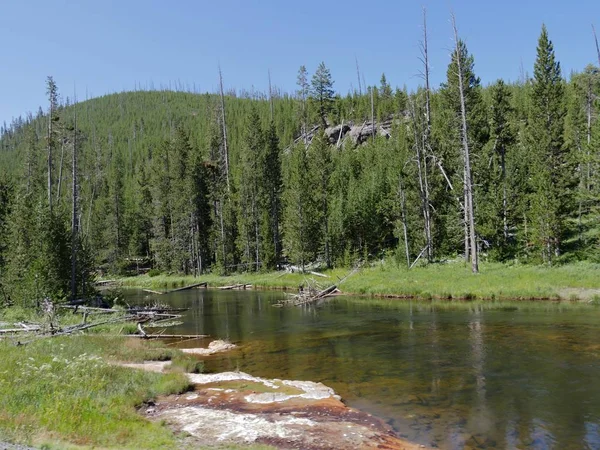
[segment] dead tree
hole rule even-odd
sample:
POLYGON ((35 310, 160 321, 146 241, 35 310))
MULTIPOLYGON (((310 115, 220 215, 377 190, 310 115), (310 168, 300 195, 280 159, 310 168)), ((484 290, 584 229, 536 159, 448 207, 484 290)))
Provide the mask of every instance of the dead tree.
POLYGON ((359 92, 359 96, 362 96, 362 89, 360 73, 359 65, 357 57, 355 56, 356 67, 357 73, 358 84, 359 92))
POLYGON ((399 176, 398 190, 398 194, 400 198, 401 216, 401 220, 403 228, 403 233, 405 248, 405 252, 407 267, 411 268, 410 257, 409 245, 408 236, 408 231, 406 213, 406 208, 405 195, 404 190, 402 184, 402 175, 399 176))
POLYGON ((592 25, 592 29, 595 41, 596 48, 598 60, 599 68, 600 66, 600 48, 595 28, 593 24, 592 25))
POLYGON ((58 99, 57 86, 53 79, 50 75, 47 79, 47 91, 49 102, 49 106, 47 138, 47 150, 48 154, 47 159, 47 178, 48 200, 49 210, 52 214, 52 172, 53 168, 52 155, 55 144, 54 131, 53 123, 57 120, 56 114, 58 99))
POLYGON ((77 283, 76 283, 78 243, 78 204, 77 175, 77 122, 77 118, 76 105, 74 105, 74 122, 73 137, 72 160, 72 208, 71 253, 71 299, 75 299, 77 295, 77 283))
POLYGON ((375 139, 375 128, 374 107, 374 91, 375 87, 374 86, 370 88, 370 93, 371 113, 371 117, 372 137, 373 142, 375 139))
POLYGON ((474 220, 473 190, 470 157, 470 152, 468 138, 468 128, 466 114, 466 109, 464 87, 460 46, 460 42, 458 38, 458 33, 454 14, 450 14, 454 33, 455 47, 458 75, 461 115, 461 137, 463 150, 464 176, 464 184, 465 202, 464 206, 466 230, 465 249, 470 246, 470 256, 473 273, 478 273, 478 257, 474 220))
POLYGON ((226 122, 225 105, 223 83, 222 72, 219 64, 219 83, 220 89, 221 111, 221 116, 223 139, 223 156, 224 170, 226 178, 227 189, 230 193, 229 163, 228 152, 227 129, 226 122))
POLYGON ((417 155, 419 183, 421 193, 424 222, 424 229, 427 248, 427 256, 428 262, 433 262, 433 250, 431 230, 431 213, 429 195, 429 189, 427 173, 428 169, 427 162, 427 153, 433 153, 431 142, 431 117, 430 94, 429 68, 427 27, 426 16, 426 9, 423 7, 423 40, 421 47, 422 62, 424 67, 423 75, 425 83, 425 127, 422 138, 422 148, 424 155, 422 155, 417 146, 417 155))
POLYGON ((270 70, 268 70, 268 82, 269 94, 270 114, 270 120, 273 122, 274 118, 273 95, 270 70))

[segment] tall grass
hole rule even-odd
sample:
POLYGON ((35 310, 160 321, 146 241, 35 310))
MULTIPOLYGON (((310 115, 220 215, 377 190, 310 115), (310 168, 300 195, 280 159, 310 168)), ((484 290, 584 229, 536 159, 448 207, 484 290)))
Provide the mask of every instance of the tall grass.
POLYGON ((182 373, 158 374, 124 368, 111 364, 106 360, 139 361, 146 359, 171 359, 177 351, 140 341, 102 336, 75 336, 41 340, 26 346, 17 347, 5 341, 0 342, 0 439, 37 444, 62 442, 88 447, 119 448, 177 448, 177 439, 166 426, 148 421, 136 413, 135 407, 161 394, 181 393, 189 388, 189 382, 182 373))
MULTIPOLYGON (((343 292, 376 296, 403 296, 426 299, 432 298, 451 299, 538 299, 592 300, 600 298, 600 265, 592 263, 575 263, 553 267, 516 264, 482 263, 479 274, 472 274, 468 265, 460 261, 454 261, 418 267, 409 270, 390 259, 374 263, 348 278, 340 286, 343 292)), ((131 277, 122 280, 124 286, 158 289, 169 289, 205 281, 211 286, 221 286, 239 283, 251 284, 259 288, 282 289, 280 288, 297 289, 309 275, 273 272, 269 273, 245 273, 222 277, 214 275, 204 275, 198 278, 168 275, 131 277)), ((315 277, 316 281, 324 285, 335 284, 348 273, 348 269, 337 269, 325 272, 330 279, 315 277)))

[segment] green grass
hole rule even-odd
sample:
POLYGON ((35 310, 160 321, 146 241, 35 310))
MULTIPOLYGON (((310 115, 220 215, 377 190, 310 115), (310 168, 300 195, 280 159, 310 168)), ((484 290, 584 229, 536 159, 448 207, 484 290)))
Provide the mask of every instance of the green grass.
MULTIPOLYGON (((598 301, 600 297, 600 264, 588 263, 575 263, 554 267, 514 264, 482 263, 479 274, 472 274, 468 265, 461 261, 455 261, 418 267, 409 270, 396 264, 391 260, 374 263, 348 278, 339 287, 346 293, 373 296, 402 296, 425 299, 537 299, 598 301)), ((121 280, 124 286, 157 289, 170 289, 204 281, 212 287, 242 283, 251 284, 256 288, 296 290, 305 280, 305 274, 273 273, 246 273, 223 277, 208 274, 198 278, 172 275, 144 276, 125 278, 121 280)), ((336 282, 350 271, 346 269, 337 269, 325 272, 330 278, 314 277, 323 286, 336 282)))
POLYGON ((17 347, 6 341, 0 341, 0 436, 0 440, 30 443, 58 448, 73 446, 111 448, 177 448, 177 437, 163 424, 150 422, 136 413, 136 406, 159 395, 180 393, 188 389, 190 383, 182 373, 157 374, 115 366, 107 361, 140 361, 148 359, 171 359, 179 356, 177 351, 158 344, 123 338, 102 336, 71 336, 36 341, 26 346, 17 347))

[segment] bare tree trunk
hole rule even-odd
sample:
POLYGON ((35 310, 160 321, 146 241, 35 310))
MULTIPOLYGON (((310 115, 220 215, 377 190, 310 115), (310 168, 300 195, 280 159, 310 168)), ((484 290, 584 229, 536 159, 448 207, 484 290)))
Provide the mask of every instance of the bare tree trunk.
POLYGON ((426 9, 423 7, 423 35, 422 52, 424 67, 425 89, 425 100, 426 126, 423 138, 423 150, 425 154, 423 160, 423 178, 421 175, 421 165, 419 162, 419 178, 424 180, 424 186, 421 186, 423 194, 423 210, 425 225, 425 233, 427 248, 427 256, 428 262, 433 262, 433 246, 431 234, 431 218, 429 194, 429 189, 427 179, 427 159, 426 155, 427 151, 432 152, 431 139, 431 117, 430 94, 429 66, 428 57, 428 37, 427 32, 426 9))
POLYGON ((220 66, 219 67, 220 96, 221 102, 221 119, 222 123, 223 143, 223 157, 225 168, 226 181, 227 185, 228 192, 230 192, 229 164, 228 153, 227 130, 226 124, 225 105, 224 96, 223 81, 222 74, 220 66))
POLYGON ((59 177, 57 187, 57 192, 56 201, 58 202, 60 201, 60 197, 62 185, 62 177, 64 158, 65 145, 64 140, 61 145, 61 156, 59 170, 59 177))
POLYGON ((224 270, 226 271, 227 264, 226 257, 226 252, 225 231, 224 227, 223 208, 223 200, 219 201, 219 213, 220 225, 222 254, 224 270))
POLYGON ((372 139, 374 142, 375 138, 375 128, 374 109, 374 87, 371 87, 371 93, 370 97, 371 103, 371 115, 372 135, 372 139))
POLYGON ((465 262, 468 262, 470 258, 470 243, 469 226, 468 203, 468 199, 467 186, 468 182, 467 180, 466 169, 463 169, 463 215, 464 237, 464 256, 465 262))
POLYGON ((593 24, 592 25, 592 29, 595 41, 596 49, 597 51, 598 63, 600 67, 600 48, 597 37, 595 28, 593 24))
POLYGON ((358 84, 359 90, 359 95, 362 96, 362 88, 360 74, 359 66, 357 57, 355 56, 356 67, 357 73, 358 84))
MULTIPOLYGON (((592 82, 591 77, 588 79, 587 102, 586 106, 587 118, 587 136, 586 134, 587 141, 586 154, 587 158, 586 171, 586 185, 587 191, 591 189, 590 179, 591 175, 590 148, 591 144, 592 106, 593 102, 592 87, 592 82)), ((599 64, 600 62, 600 53, 599 55, 599 64)))
POLYGON ((51 215, 52 211, 52 158, 53 136, 53 128, 52 124, 54 112, 54 104, 51 98, 50 105, 50 110, 48 118, 48 143, 47 147, 48 151, 47 166, 47 170, 48 174, 47 179, 48 200, 49 210, 51 215))
POLYGON ((78 248, 78 235, 79 231, 78 226, 78 200, 77 177, 77 114, 75 109, 74 118, 74 124, 72 158, 72 212, 71 261, 71 298, 76 300, 77 292, 77 281, 76 283, 78 248))
POLYGON ((268 70, 268 81, 269 93, 270 113, 270 119, 272 122, 274 118, 273 101, 273 95, 271 81, 271 77, 270 70, 268 70))
POLYGON ((476 243, 476 238, 474 222, 474 213, 471 167, 466 114, 462 66, 457 29, 454 13, 451 17, 454 33, 456 58, 457 62, 460 98, 461 110, 462 138, 464 167, 465 195, 465 217, 468 221, 469 243, 472 268, 473 273, 478 273, 478 255, 476 243))
POLYGON ((505 148, 501 148, 501 173, 503 185, 503 208, 502 212, 503 220, 503 234, 505 244, 508 240, 508 233, 507 210, 507 184, 506 175, 505 152, 505 148))
POLYGON ((403 227, 403 232, 405 251, 407 266, 409 268, 411 267, 409 245, 408 236, 408 232, 406 219, 405 200, 405 196, 404 191, 402 185, 402 179, 399 175, 399 191, 401 210, 401 219, 403 227))
MULTIPOLYGON (((419 184, 419 191, 421 202, 421 211, 423 215, 424 225, 423 230, 426 241, 426 245, 429 246, 431 240, 428 189, 426 188, 425 175, 426 170, 423 170, 424 161, 422 147, 426 141, 425 132, 419 136, 421 128, 413 99, 409 102, 410 108, 410 112, 413 125, 413 131, 415 142, 414 147, 416 156, 417 172, 419 184)), ((430 258, 430 251, 427 251, 428 262, 431 262, 430 258)))
POLYGON ((197 257, 198 275, 200 275, 203 271, 203 264, 202 253, 200 247, 199 237, 200 235, 200 231, 198 222, 196 217, 195 229, 196 237, 197 240, 196 245, 197 257))
POLYGON ((259 217, 257 209, 256 200, 256 194, 254 191, 252 201, 252 209, 254 221, 255 246, 255 270, 258 271, 260 264, 260 238, 259 221, 259 217))

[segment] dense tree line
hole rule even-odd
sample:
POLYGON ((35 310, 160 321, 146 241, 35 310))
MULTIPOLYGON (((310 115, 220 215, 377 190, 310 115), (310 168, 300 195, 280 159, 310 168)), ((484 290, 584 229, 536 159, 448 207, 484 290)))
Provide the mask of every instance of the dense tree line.
POLYGON ((88 289, 91 266, 118 273, 145 262, 162 271, 198 274, 209 271, 271 270, 286 262, 301 266, 316 262, 328 267, 352 264, 357 259, 392 255, 408 267, 416 261, 433 262, 455 256, 548 263, 598 258, 600 166, 599 69, 591 65, 565 79, 544 26, 539 38, 533 76, 510 84, 500 80, 484 88, 477 76, 475 59, 457 35, 444 83, 436 89, 430 87, 426 32, 423 44, 425 85, 415 91, 393 90, 383 74, 379 85, 341 95, 335 92, 331 71, 322 62, 311 77, 304 65, 298 70, 298 91, 287 95, 271 88, 269 94, 221 91, 220 95, 167 91, 125 92, 79 102, 66 98, 61 103, 56 84, 48 79, 48 108, 1 127, 0 158, 4 176, 0 180, 0 261, 4 299, 78 295, 88 289), (340 138, 330 131, 334 125, 369 123, 373 135, 363 143, 340 138), (389 125, 388 131, 379 131, 382 123, 389 125))

